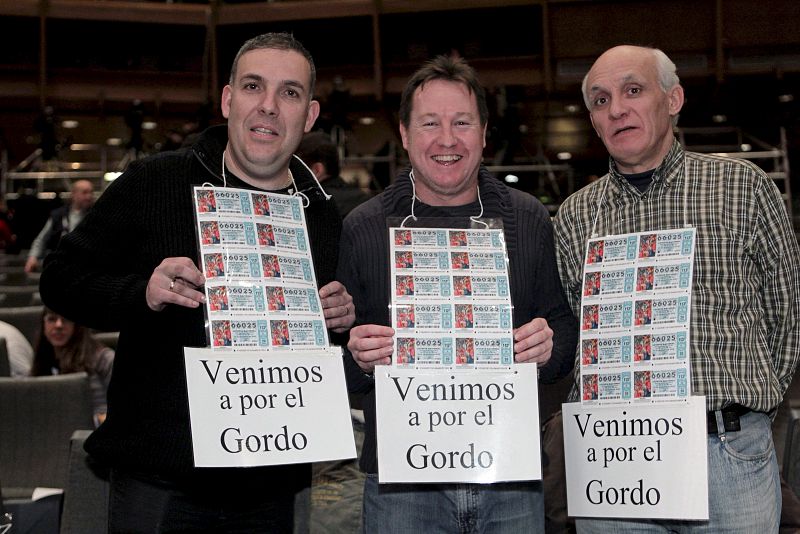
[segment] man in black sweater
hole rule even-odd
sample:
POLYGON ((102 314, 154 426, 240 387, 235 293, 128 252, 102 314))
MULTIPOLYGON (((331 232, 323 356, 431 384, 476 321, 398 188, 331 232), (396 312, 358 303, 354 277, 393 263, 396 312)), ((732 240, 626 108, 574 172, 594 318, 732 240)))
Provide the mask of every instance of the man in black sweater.
POLYGON ((198 252, 193 215, 192 186, 203 184, 303 195, 308 201, 304 210, 327 327, 342 332, 355 320, 351 297, 334 278, 341 222, 334 203, 328 200, 305 165, 291 155, 318 115, 319 105, 312 99, 315 77, 314 63, 305 48, 288 34, 264 34, 245 43, 234 60, 230 81, 222 93, 222 111, 229 124, 207 129, 192 147, 136 161, 111 185, 79 227, 65 237, 47 263, 41 279, 41 294, 48 307, 82 324, 105 330, 121 330, 108 396, 108 415, 104 424, 86 441, 90 454, 111 467, 110 528, 112 532, 217 531, 232 532, 292 532, 294 493, 311 482, 308 464, 252 468, 194 468, 182 347, 207 346, 202 306, 204 278, 196 263, 198 252))
POLYGON ((437 219, 437 226, 464 225, 477 216, 502 219, 507 248, 513 313, 515 361, 539 364, 541 381, 552 381, 567 374, 572 367, 577 340, 577 325, 561 291, 556 263, 550 218, 544 206, 530 195, 506 187, 481 166, 488 114, 484 93, 473 70, 462 61, 440 56, 420 69, 408 82, 400 100, 400 134, 412 164, 380 195, 356 208, 345 220, 337 277, 351 290, 358 315, 348 343, 353 359, 346 359, 350 392, 365 394, 366 437, 360 465, 367 474, 364 497, 365 532, 543 532, 543 503, 541 482, 482 484, 378 484, 374 380, 374 366, 391 362, 394 331, 391 326, 387 227, 406 219, 407 225, 422 224, 424 219, 437 219))
POLYGON ((342 217, 346 217, 355 207, 370 199, 372 195, 364 191, 357 185, 345 182, 340 173, 341 165, 337 146, 333 142, 328 134, 321 132, 312 132, 304 137, 299 146, 296 153, 309 167, 323 186, 326 192, 333 197, 342 217))

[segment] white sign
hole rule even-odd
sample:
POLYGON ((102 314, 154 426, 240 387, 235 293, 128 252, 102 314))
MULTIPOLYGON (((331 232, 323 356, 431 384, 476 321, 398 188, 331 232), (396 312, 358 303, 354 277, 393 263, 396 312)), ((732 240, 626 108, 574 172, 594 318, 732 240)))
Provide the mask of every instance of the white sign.
POLYGON ((707 429, 704 396, 693 396, 685 403, 676 403, 630 406, 583 406, 579 403, 563 403, 564 441, 569 516, 581 517, 652 518, 695 520, 708 519, 707 429))
POLYGON ((353 458, 356 454, 340 348, 283 354, 263 352, 222 353, 211 349, 184 348, 195 466, 200 467, 237 467, 285 464, 353 458))
POLYGON ((375 373, 377 409, 377 438, 380 482, 463 482, 484 483, 541 479, 540 440, 537 373, 535 364, 514 365, 513 370, 493 371, 439 372, 377 367, 375 373))

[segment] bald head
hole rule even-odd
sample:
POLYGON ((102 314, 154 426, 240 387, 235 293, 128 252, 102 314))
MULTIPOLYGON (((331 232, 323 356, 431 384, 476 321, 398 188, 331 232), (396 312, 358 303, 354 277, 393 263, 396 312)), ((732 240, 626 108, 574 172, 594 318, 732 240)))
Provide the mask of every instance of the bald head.
POLYGON ((591 110, 590 92, 591 88, 588 85, 588 79, 597 66, 602 68, 603 64, 609 62, 616 62, 623 60, 639 59, 652 65, 655 69, 657 78, 662 89, 666 92, 680 83, 679 78, 676 73, 676 66, 661 49, 628 45, 621 45, 609 49, 598 57, 590 70, 582 80, 582 92, 585 104, 591 110))
POLYGON ((77 180, 72 184, 71 193, 71 205, 73 209, 80 211, 85 211, 93 205, 94 201, 94 185, 88 180, 77 180))
POLYGON ((593 127, 615 161, 620 172, 632 174, 652 170, 659 164, 670 150, 674 138, 672 127, 683 104, 683 90, 679 84, 674 65, 664 53, 656 49, 632 46, 619 46, 606 51, 596 60, 583 82, 584 99, 589 110, 593 127))

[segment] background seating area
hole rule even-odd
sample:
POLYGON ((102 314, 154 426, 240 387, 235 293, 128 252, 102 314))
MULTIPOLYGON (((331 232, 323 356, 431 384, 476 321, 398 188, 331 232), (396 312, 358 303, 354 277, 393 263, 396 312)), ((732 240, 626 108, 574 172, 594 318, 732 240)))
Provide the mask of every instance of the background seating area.
POLYGON ((33 347, 35 348, 39 333, 39 327, 44 307, 40 305, 3 307, 0 299, 0 321, 8 323, 14 326, 23 334, 33 347))
MULTIPOLYGON (((94 427, 93 406, 88 376, 84 373, 40 377, 10 378, 10 362, 5 338, 0 337, 0 494, 5 510, 13 515, 13 533, 104 532, 106 523, 107 493, 107 472, 91 463, 81 446, 94 427), (35 488, 57 488, 60 492, 37 500, 32 499, 35 488)), ((0 253, 0 320, 17 328, 35 349, 44 308, 38 294, 39 273, 24 273, 25 254, 9 255, 0 253)), ((118 332, 95 333, 99 342, 116 349, 118 332)))
POLYGON ((41 500, 33 500, 35 488, 66 488, 69 472, 70 439, 75 429, 93 429, 93 408, 88 376, 83 372, 63 375, 17 379, 0 378, 0 477, 4 502, 20 532, 27 530, 34 532, 55 532, 60 520, 61 497, 59 493, 41 500))

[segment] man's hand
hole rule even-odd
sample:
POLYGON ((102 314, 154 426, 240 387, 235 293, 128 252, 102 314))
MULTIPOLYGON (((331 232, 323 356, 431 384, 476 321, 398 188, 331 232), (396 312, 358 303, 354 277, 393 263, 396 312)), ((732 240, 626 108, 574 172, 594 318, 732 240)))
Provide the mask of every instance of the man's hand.
POLYGON ((205 301, 205 296, 203 292, 196 290, 205 283, 205 279, 201 271, 197 268, 192 260, 186 257, 172 257, 164 259, 161 263, 153 272, 149 280, 146 291, 146 302, 153 311, 161 311, 168 303, 191 308, 195 308, 205 301))
POLYGON ((548 362, 552 354, 553 342, 553 332, 544 318, 535 318, 514 331, 514 338, 515 342, 514 349, 516 363, 537 363, 540 367, 548 362))
POLYGON ((24 268, 24 273, 30 273, 35 272, 39 265, 38 259, 34 256, 29 256, 26 261, 24 268))
POLYGON ((333 281, 319 289, 319 293, 326 323, 326 327, 331 330, 338 333, 345 332, 352 326, 355 321, 355 309, 353 304, 352 297, 347 291, 344 285, 337 281, 333 281))
POLYGON ((348 347, 355 361, 364 372, 371 374, 376 365, 387 365, 391 363, 391 357, 393 350, 393 339, 394 331, 391 327, 370 324, 360 325, 351 329, 348 347))

